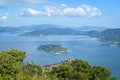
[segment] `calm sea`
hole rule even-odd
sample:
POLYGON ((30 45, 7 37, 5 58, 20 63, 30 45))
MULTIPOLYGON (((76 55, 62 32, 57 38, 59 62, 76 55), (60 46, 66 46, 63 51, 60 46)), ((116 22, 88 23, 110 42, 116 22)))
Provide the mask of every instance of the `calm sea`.
POLYGON ((65 60, 73 58, 81 59, 88 62, 92 65, 101 65, 106 67, 112 71, 113 75, 114 75, 120 78, 120 66, 119 62, 120 56, 120 47, 113 47, 101 46, 102 43, 99 42, 90 38, 87 36, 82 36, 68 35, 70 36, 62 35, 47 36, 37 37, 26 37, 8 34, 0 34, 0 50, 10 50, 11 48, 15 48, 26 52, 27 59, 26 57, 25 62, 33 62, 39 65, 47 65, 57 63, 62 61, 65 60), (68 53, 63 53, 58 55, 52 54, 47 53, 42 51, 37 51, 36 48, 41 44, 58 44, 70 49, 72 51, 68 53))

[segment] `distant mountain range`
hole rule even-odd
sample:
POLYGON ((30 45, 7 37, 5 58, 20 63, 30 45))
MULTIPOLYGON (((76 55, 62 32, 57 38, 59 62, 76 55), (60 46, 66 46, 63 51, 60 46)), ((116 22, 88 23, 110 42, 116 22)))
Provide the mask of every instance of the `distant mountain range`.
POLYGON ((38 30, 42 31, 41 30, 56 29, 54 28, 59 29, 61 29, 59 30, 67 28, 65 29, 71 29, 73 31, 88 31, 93 30, 100 31, 105 29, 107 28, 101 27, 94 27, 88 26, 78 27, 80 28, 76 27, 78 28, 74 27, 75 28, 70 27, 72 28, 58 25, 48 24, 44 24, 40 25, 26 25, 15 27, 0 27, 0 33, 6 32, 4 33, 8 32, 6 33, 22 33, 36 31, 40 31, 38 30))
POLYGON ((13 27, 0 27, 0 33, 17 33, 21 31, 20 29, 13 27))
POLYGON ((100 40, 104 42, 108 41, 113 42, 118 42, 119 41, 120 43, 120 28, 116 28, 118 29, 107 29, 101 32, 99 32, 92 30, 93 31, 88 31, 85 35, 91 36, 92 37, 96 37, 100 39, 100 40))
POLYGON ((0 33, 8 33, 17 34, 21 36, 36 36, 51 35, 86 35, 92 37, 98 38, 99 40, 99 41, 112 43, 113 44, 120 44, 120 28, 112 29, 108 29, 103 27, 99 28, 101 27, 92 27, 86 26, 78 28, 67 28, 63 26, 55 25, 48 24, 44 24, 42 25, 31 25, 16 27, 0 27, 0 33))
POLYGON ((118 46, 120 46, 120 28, 116 28, 118 29, 107 29, 101 32, 93 31, 94 30, 90 31, 89 31, 86 33, 84 34, 87 35, 91 37, 98 38, 99 42, 100 41, 105 43, 102 45, 107 46, 115 46, 113 45, 118 46))
POLYGON ((39 25, 25 25, 18 27, 20 29, 24 31, 28 30, 26 31, 28 31, 41 30, 53 28, 64 28, 64 26, 57 25, 49 24, 43 24, 39 25))
POLYGON ((47 24, 44 24, 40 25, 26 25, 13 27, 0 27, 0 33, 21 33, 28 32, 36 30, 41 30, 53 28, 64 28, 64 26, 57 25, 47 24))
POLYGON ((23 26, 19 28, 25 27, 24 28, 24 33, 20 34, 22 36, 34 36, 49 35, 80 35, 84 34, 89 31, 94 30, 95 30, 99 32, 104 30, 108 28, 100 27, 94 27, 86 26, 78 28, 67 28, 63 26, 58 25, 44 24, 42 25, 35 25, 23 26))
POLYGON ((48 35, 81 35, 82 33, 83 32, 72 30, 74 29, 66 28, 61 28, 63 29, 57 28, 50 28, 50 29, 36 30, 29 32, 27 32, 20 35, 23 36, 35 36, 48 35))

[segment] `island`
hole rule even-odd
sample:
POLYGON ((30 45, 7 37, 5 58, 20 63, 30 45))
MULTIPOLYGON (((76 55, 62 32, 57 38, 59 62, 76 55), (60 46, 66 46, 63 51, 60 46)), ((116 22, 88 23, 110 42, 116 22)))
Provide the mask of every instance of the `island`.
POLYGON ((58 54, 66 52, 70 52, 71 51, 67 48, 65 48, 61 45, 48 44, 46 45, 39 45, 37 48, 37 50, 42 50, 49 53, 58 54))

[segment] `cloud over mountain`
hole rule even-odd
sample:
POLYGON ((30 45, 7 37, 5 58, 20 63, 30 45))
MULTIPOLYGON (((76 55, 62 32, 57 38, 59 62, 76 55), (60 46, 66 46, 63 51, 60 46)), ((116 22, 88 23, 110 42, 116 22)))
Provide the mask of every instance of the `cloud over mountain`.
POLYGON ((52 6, 44 6, 43 10, 35 10, 31 8, 27 8, 21 9, 20 15, 23 17, 27 17, 40 16, 61 16, 76 17, 84 17, 82 16, 87 17, 92 17, 101 16, 102 14, 102 13, 98 8, 90 6, 91 5, 84 5, 84 4, 75 8, 69 6, 65 4, 60 4, 62 5, 52 6))

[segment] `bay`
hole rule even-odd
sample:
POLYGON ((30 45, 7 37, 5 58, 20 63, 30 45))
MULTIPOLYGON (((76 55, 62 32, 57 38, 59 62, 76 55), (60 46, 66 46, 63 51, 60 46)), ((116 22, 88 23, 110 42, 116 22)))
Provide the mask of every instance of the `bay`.
POLYGON ((17 34, 0 34, 0 50, 9 50, 13 48, 15 48, 26 52, 27 59, 26 57, 25 62, 33 62, 39 65, 46 65, 58 63, 65 60, 73 58, 80 59, 81 59, 88 62, 92 65, 101 65, 106 67, 112 71, 113 75, 118 76, 116 77, 120 78, 120 71, 119 67, 120 67, 119 61, 120 55, 120 47, 114 47, 100 46, 102 43, 90 38, 91 37, 80 35, 57 35, 51 36, 33 37, 29 37, 17 36, 17 34), (71 52, 67 53, 63 53, 58 55, 52 54, 47 53, 43 51, 37 51, 36 48, 41 44, 58 44, 63 46, 71 50, 71 52))

